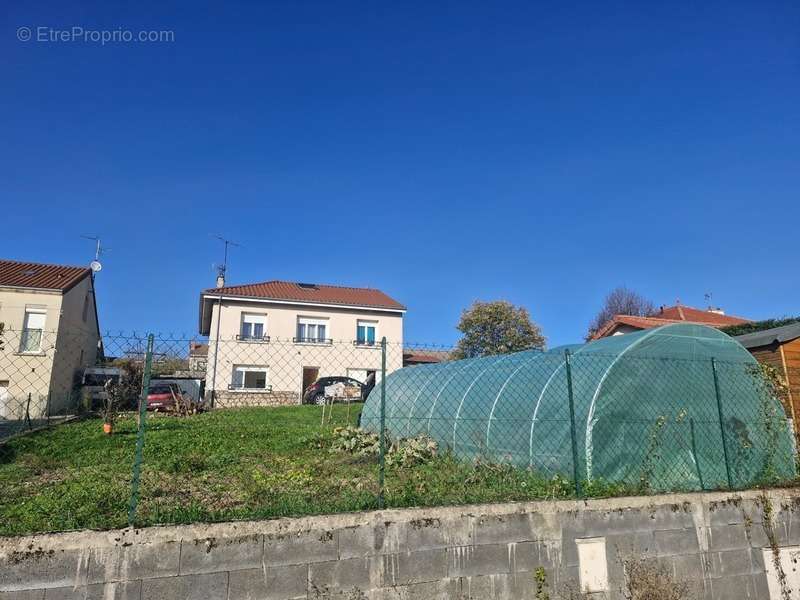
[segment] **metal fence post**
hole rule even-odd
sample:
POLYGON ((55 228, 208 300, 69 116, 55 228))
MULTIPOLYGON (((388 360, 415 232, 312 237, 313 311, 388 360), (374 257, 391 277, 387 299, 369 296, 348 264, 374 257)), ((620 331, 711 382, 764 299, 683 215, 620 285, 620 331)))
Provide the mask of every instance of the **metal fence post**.
POLYGON ((387 346, 386 337, 382 337, 381 342, 381 380, 380 403, 379 464, 379 484, 378 507, 383 509, 384 505, 385 460, 386 444, 385 410, 386 370, 386 356, 387 346))
POLYGON ((733 484, 730 469, 728 454, 728 450, 727 437, 725 429, 721 395, 717 370, 716 359, 712 358, 711 361, 716 399, 722 439, 723 454, 725 463, 726 475, 729 489, 733 489, 733 484))
POLYGON ((575 485, 575 491, 578 498, 582 498, 582 487, 579 472, 577 438, 575 419, 574 399, 571 366, 571 354, 568 348, 565 352, 565 367, 567 379, 567 386, 570 417, 570 426, 573 468, 573 474, 575 485))
POLYGON ((25 420, 27 424, 29 430, 31 430, 33 426, 31 421, 30 412, 31 397, 32 397, 30 391, 27 396, 26 408, 25 411, 25 420))
POLYGON ((149 334, 147 340, 147 344, 142 382, 142 388, 139 401, 139 423, 135 451, 133 471, 131 495, 128 514, 128 522, 130 526, 134 526, 139 496, 139 490, 145 433, 147 409, 147 397, 150 384, 154 341, 154 334, 149 334))

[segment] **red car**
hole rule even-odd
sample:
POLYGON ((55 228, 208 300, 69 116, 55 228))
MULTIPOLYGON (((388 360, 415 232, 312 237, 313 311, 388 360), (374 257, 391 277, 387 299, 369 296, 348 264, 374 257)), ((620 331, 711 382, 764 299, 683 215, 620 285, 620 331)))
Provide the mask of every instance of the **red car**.
POLYGON ((168 383, 166 384, 159 384, 151 385, 148 390, 147 401, 147 409, 158 411, 171 411, 175 409, 176 405, 176 398, 179 398, 181 392, 175 384, 168 383))

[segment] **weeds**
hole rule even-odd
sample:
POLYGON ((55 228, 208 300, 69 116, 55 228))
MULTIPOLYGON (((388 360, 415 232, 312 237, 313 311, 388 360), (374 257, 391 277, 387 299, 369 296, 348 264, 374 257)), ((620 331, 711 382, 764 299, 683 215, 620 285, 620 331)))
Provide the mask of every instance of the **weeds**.
POLYGON ((550 596, 548 590, 548 586, 545 568, 539 566, 534 573, 534 580, 536 587, 536 600, 550 600, 550 596))
POLYGON ((666 567, 658 564, 653 561, 637 557, 623 561, 624 571, 624 578, 623 597, 627 600, 690 600, 695 597, 687 583, 677 581, 666 567))
POLYGON ((656 420, 648 437, 648 445, 643 459, 641 472, 638 484, 638 491, 645 494, 650 492, 652 487, 652 480, 656 464, 661 460, 661 456, 660 451, 662 443, 663 430, 667 422, 667 416, 660 415, 656 420))

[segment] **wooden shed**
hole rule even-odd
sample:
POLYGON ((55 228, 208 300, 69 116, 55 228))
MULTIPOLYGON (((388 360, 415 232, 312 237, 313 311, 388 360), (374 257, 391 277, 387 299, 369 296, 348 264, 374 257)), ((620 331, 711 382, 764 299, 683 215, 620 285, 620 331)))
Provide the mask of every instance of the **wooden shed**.
POLYGON ((794 421, 796 432, 800 435, 800 372, 800 323, 791 324, 735 337, 735 339, 751 352, 758 361, 772 365, 782 374, 789 388, 788 409, 794 421))

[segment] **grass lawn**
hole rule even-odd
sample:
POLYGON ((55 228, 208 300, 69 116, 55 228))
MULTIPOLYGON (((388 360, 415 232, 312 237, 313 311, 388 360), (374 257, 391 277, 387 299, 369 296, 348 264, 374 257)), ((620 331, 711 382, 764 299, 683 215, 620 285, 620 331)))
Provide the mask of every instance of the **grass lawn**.
MULTIPOLYGON (((321 409, 315 406, 223 410, 182 418, 158 416, 148 418, 137 525, 143 525, 308 515, 371 509, 377 507, 378 458, 331 450, 333 426, 356 422, 359 407, 334 406, 332 426, 320 427, 321 409)), ((0 536, 85 528, 104 529, 126 526, 136 434, 136 421, 130 416, 118 420, 114 436, 103 435, 100 419, 74 422, 12 440, 0 449, 0 536)), ((392 507, 518 500, 569 496, 571 492, 568 481, 547 479, 522 470, 490 465, 476 466, 460 463, 447 456, 438 456, 427 464, 386 467, 386 505, 392 507)))

